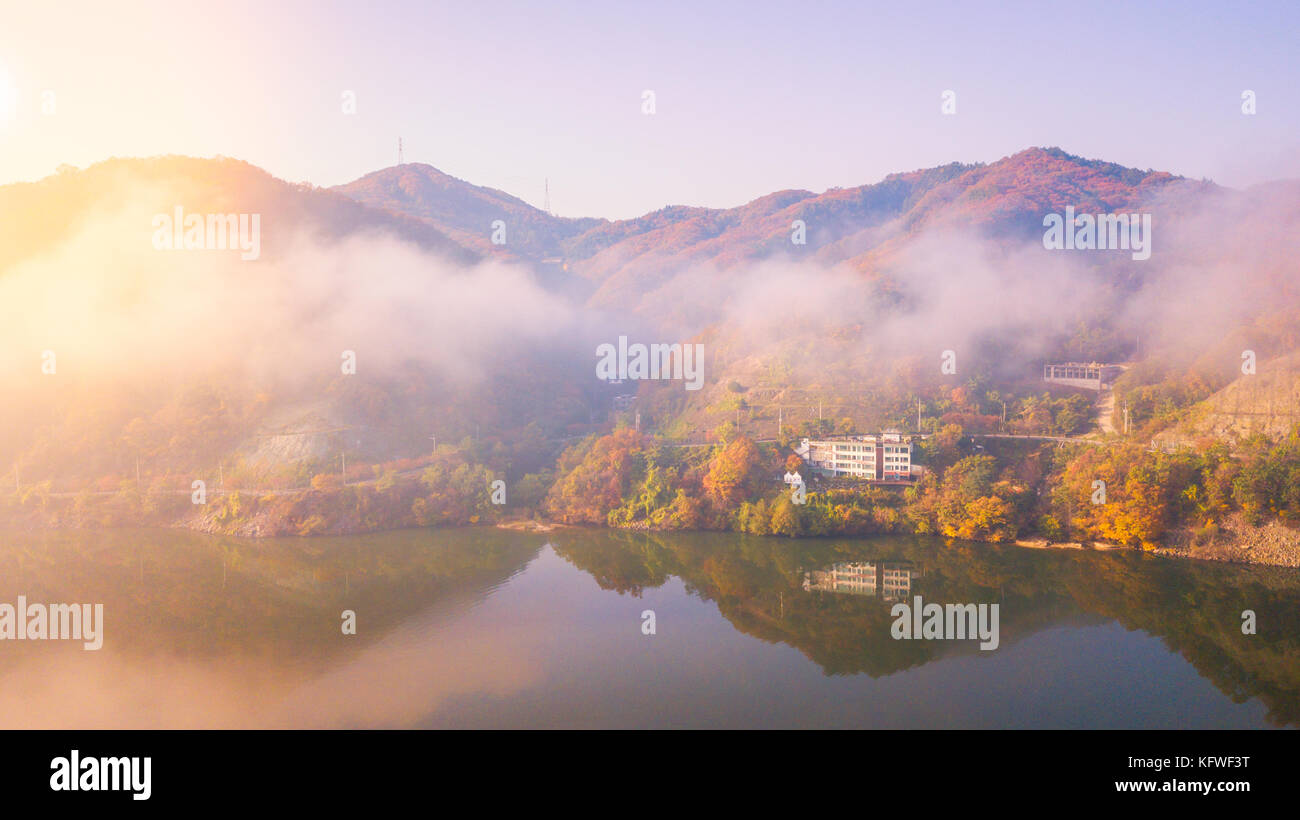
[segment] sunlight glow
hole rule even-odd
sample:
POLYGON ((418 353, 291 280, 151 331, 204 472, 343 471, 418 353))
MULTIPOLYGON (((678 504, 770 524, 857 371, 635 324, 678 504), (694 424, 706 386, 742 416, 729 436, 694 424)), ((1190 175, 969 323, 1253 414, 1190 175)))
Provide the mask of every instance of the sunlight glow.
POLYGON ((17 107, 17 92, 8 73, 2 65, 0 65, 0 125, 13 120, 17 107))

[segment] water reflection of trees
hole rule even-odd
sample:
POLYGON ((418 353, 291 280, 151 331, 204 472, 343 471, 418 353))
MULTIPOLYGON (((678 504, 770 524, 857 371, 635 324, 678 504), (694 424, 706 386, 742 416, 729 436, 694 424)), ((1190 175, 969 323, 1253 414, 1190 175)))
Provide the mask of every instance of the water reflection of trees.
MULTIPOLYGON (((737 629, 766 641, 793 645, 828 674, 888 675, 954 653, 978 653, 975 642, 896 641, 889 637, 890 603, 883 594, 841 594, 804 588, 809 572, 841 564, 894 564, 916 568, 910 591, 930 602, 999 602, 1002 647, 1049 625, 1104 618, 1157 636, 1236 702, 1259 696, 1277 724, 1300 724, 1300 573, 1294 570, 1163 559, 1131 553, 1050 552, 917 538, 787 540, 728 534, 563 530, 549 537, 557 553, 608 589, 635 596, 679 576, 690 593, 714 603, 737 629), (1241 635, 1241 612, 1257 612, 1258 635, 1241 635)), ((351 538, 245 540, 177 531, 56 532, 0 535, 0 600, 104 603, 109 651, 178 653, 211 658, 266 653, 323 663, 344 647, 376 640, 416 612, 471 605, 527 565, 545 541, 538 535, 481 528, 451 531, 414 530, 351 538), (354 639, 341 637, 338 614, 347 607, 364 614, 364 627, 354 639)), ((0 660, 5 665, 41 648, 39 642, 13 641, 0 660)))
MULTIPOLYGON (((482 528, 435 534, 428 530, 412 530, 346 538, 248 540, 169 530, 122 530, 5 535, 0 538, 0 601, 14 602, 20 593, 30 601, 103 603, 111 649, 131 652, 160 651, 215 657, 231 653, 325 656, 348 641, 370 643, 409 616, 433 606, 467 604, 479 599, 525 566, 545 542, 537 536, 482 528), (340 614, 345 608, 357 611, 365 624, 355 637, 342 637, 340 614)), ((13 641, 15 652, 39 645, 13 641)))
POLYGON ((1259 696, 1274 724, 1300 724, 1300 571, 1169 559, 1129 553, 1049 552, 917 538, 798 540, 697 533, 647 533, 566 531, 551 540, 556 551, 608 589, 639 596, 644 588, 661 586, 670 576, 680 577, 692 594, 713 602, 737 629, 764 640, 795 646, 829 675, 866 673, 876 678, 952 653, 977 651, 973 642, 896 641, 890 637, 890 603, 884 594, 843 594, 806 588, 810 572, 842 564, 893 564, 918 568, 910 591, 930 602, 1000 602, 1002 646, 1049 625, 1103 617, 1158 637, 1237 703, 1259 696), (1250 609, 1258 615, 1258 635, 1241 634, 1242 611, 1250 609))

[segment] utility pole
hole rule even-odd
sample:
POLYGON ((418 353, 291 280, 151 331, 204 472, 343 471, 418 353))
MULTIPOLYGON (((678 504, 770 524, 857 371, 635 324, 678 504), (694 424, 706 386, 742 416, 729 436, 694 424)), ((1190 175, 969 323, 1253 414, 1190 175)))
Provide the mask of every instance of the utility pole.
POLYGON ((783 433, 783 409, 778 405, 778 436, 781 436, 783 433))
POLYGON ((346 464, 346 453, 345 450, 342 454, 342 482, 345 487, 347 483, 346 464))

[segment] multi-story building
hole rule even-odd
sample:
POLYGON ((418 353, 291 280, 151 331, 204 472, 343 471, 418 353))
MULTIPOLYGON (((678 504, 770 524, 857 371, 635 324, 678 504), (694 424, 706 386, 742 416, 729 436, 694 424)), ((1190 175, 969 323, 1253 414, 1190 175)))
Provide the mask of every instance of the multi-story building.
POLYGON ((920 577, 920 573, 914 569, 910 562, 888 562, 882 565, 881 574, 881 588, 882 596, 887 600, 899 600, 907 598, 910 594, 912 580, 920 577))
POLYGON ((867 562, 842 562, 833 564, 829 569, 807 571, 804 575, 802 586, 806 591, 819 591, 875 597, 879 596, 888 601, 904 600, 911 595, 913 580, 920 578, 922 574, 911 561, 871 561, 867 562))
POLYGON ((879 435, 853 435, 816 439, 802 439, 798 454, 816 470, 834 476, 850 476, 868 480, 887 481, 908 480, 912 474, 912 441, 910 436, 894 431, 888 431, 879 435))
POLYGON ((804 573, 803 588, 809 591, 821 591, 870 596, 874 597, 878 590, 878 565, 873 562, 844 562, 835 564, 828 570, 815 570, 804 573))

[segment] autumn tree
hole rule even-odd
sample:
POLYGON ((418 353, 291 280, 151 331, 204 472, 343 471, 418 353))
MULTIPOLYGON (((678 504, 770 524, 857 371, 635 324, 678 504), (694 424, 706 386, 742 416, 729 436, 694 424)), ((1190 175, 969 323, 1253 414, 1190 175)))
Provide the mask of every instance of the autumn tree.
POLYGON ((635 458, 643 449, 644 441, 641 434, 631 429, 620 429, 611 434, 581 443, 561 457, 558 468, 561 475, 551 489, 546 506, 551 515, 566 523, 606 523, 609 513, 620 506, 632 480, 635 458))
POLYGON ((712 462, 708 473, 703 480, 703 486, 709 498, 717 508, 724 510, 735 509, 742 500, 752 493, 762 480, 761 459, 756 443, 746 437, 740 437, 725 446, 712 462))

